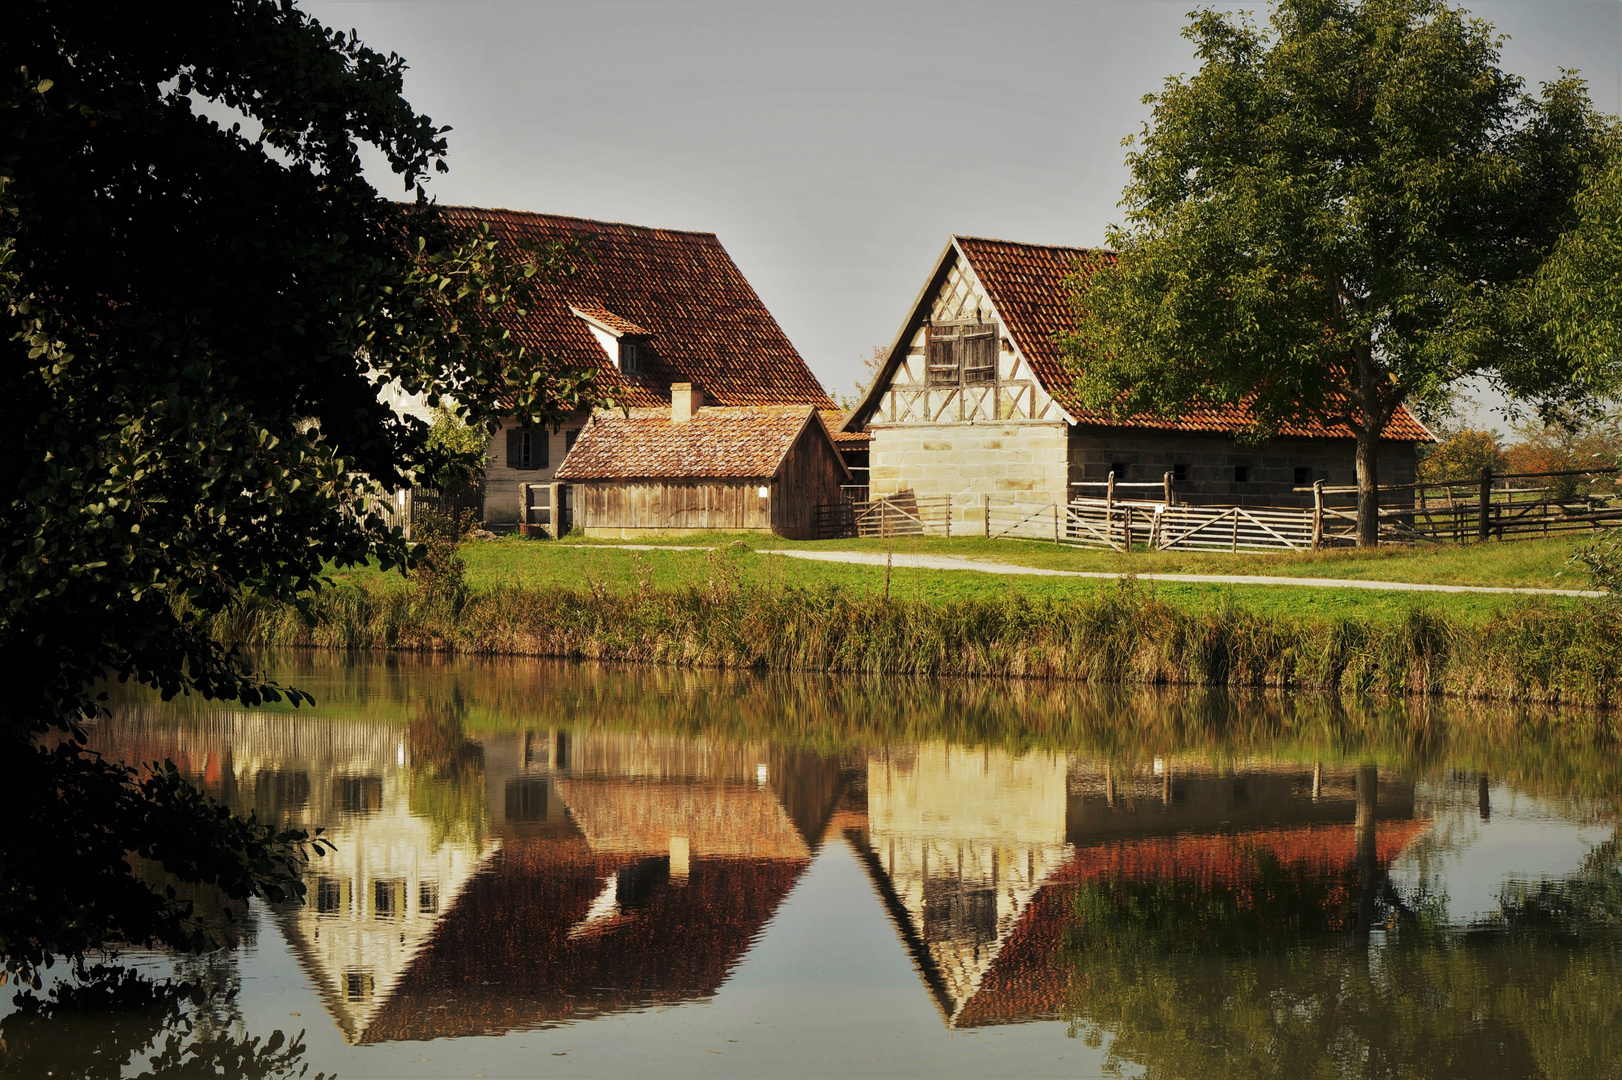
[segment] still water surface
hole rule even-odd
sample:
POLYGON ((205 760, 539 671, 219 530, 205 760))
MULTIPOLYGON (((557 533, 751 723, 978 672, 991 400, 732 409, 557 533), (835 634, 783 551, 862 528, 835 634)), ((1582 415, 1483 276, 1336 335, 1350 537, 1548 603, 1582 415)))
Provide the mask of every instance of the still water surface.
POLYGON ((1392 708, 1347 712, 1326 703, 1104 694, 1064 687, 804 680, 630 671, 520 662, 364 662, 303 657, 271 661, 321 704, 295 712, 123 700, 93 735, 102 752, 136 762, 169 757, 221 799, 279 821, 324 827, 336 850, 311 866, 306 906, 248 908, 232 948, 199 959, 133 954, 122 961, 160 978, 178 971, 210 992, 165 1014, 115 1009, 0 1020, 0 1075, 74 1075, 121 1060, 136 1074, 167 1035, 226 1047, 243 1075, 438 1076, 684 1075, 1605 1077, 1622 1075, 1622 850, 1615 746, 1583 735, 1526 734, 1527 717, 1392 708))

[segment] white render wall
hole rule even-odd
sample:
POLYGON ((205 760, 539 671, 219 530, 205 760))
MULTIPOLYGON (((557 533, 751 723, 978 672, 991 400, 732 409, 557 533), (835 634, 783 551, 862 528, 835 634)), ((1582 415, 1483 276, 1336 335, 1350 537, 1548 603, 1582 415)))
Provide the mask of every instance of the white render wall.
POLYGON ((520 483, 540 484, 552 482, 565 457, 566 437, 570 431, 578 431, 585 425, 586 417, 569 420, 558 432, 548 431, 548 463, 544 469, 514 470, 508 466, 506 456, 506 434, 516 425, 516 421, 504 421, 486 455, 491 459, 486 471, 484 520, 486 524, 515 525, 518 520, 520 483))

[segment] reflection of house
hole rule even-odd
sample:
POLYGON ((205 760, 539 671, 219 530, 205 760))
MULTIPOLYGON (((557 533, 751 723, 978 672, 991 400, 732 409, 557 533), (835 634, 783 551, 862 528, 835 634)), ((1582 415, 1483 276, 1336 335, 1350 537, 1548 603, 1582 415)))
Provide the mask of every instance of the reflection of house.
POLYGON ((867 836, 860 842, 864 857, 947 1018, 974 994, 1002 945, 1041 886, 1065 861, 1066 764, 1064 758, 1044 753, 1015 757, 1001 751, 929 744, 870 757, 867 772, 867 836))
POLYGON ((850 830, 949 1025, 968 1027, 1058 1016, 1071 990, 1059 953, 1078 887, 1093 882, 1177 883, 1196 891, 1217 885, 1244 891, 1245 876, 1265 863, 1311 879, 1327 921, 1356 922, 1359 904, 1373 904, 1370 883, 1425 825, 1413 820, 1414 788, 1404 781, 1377 781, 1374 770, 1255 766, 1222 776, 1196 764, 1162 762, 1131 777, 1042 754, 1019 756, 935 745, 869 761, 867 835, 850 830))
POLYGON ((134 761, 168 757, 227 803, 272 821, 309 828, 321 825, 334 848, 309 866, 307 902, 277 911, 277 922, 347 1039, 358 1039, 440 919, 498 844, 436 835, 433 822, 413 812, 405 733, 397 726, 353 721, 331 724, 270 713, 220 710, 185 728, 145 721, 133 716, 105 731, 104 752, 134 761))
POLYGON ((415 766, 402 727, 229 712, 183 728, 132 715, 100 732, 98 748, 131 761, 168 757, 230 804, 288 824, 325 825, 336 850, 310 866, 308 904, 280 909, 276 921, 348 1040, 358 1042, 449 1036, 550 1023, 714 994, 807 865, 841 794, 838 766, 829 759, 775 747, 585 729, 532 730, 485 736, 476 750, 480 788, 455 804, 478 818, 459 829, 435 816, 435 777, 415 766))
POLYGON ((713 995, 809 862, 838 798, 838 768, 827 759, 767 747, 595 730, 514 733, 491 737, 485 743, 487 797, 503 847, 447 914, 362 1040, 425 1039, 546 1024, 713 995))

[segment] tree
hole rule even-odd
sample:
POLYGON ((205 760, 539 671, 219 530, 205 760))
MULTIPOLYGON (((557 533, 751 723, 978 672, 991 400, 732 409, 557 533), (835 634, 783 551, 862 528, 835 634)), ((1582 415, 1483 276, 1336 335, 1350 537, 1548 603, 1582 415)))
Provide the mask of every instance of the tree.
POLYGON ((1417 470, 1420 480, 1430 482, 1457 481, 1476 482, 1484 470, 1502 471, 1503 453, 1497 433, 1486 429, 1461 428, 1444 434, 1442 440, 1420 458, 1417 470))
POLYGON ((1265 439, 1296 418, 1345 425, 1356 435, 1359 544, 1374 544, 1378 534, 1376 452, 1380 435, 1398 407, 1437 405, 1464 376, 1486 375, 1511 394, 1545 403, 1568 402, 1612 385, 1614 370, 1544 348, 1546 335, 1523 301, 1528 284, 1573 217, 1573 197, 1612 154, 1615 133, 1591 108, 1583 83, 1569 72, 1532 97, 1499 66, 1499 42, 1489 25, 1437 0, 1280 0, 1265 31, 1245 17, 1198 11, 1185 31, 1202 63, 1197 75, 1167 79, 1128 163, 1132 177, 1123 198, 1128 224, 1108 232, 1119 261, 1098 260, 1077 283, 1078 330, 1065 344, 1085 404, 1117 414, 1175 415, 1208 404, 1244 405, 1253 417, 1247 437, 1265 439))
POLYGON ((1622 360, 1622 159, 1617 160, 1607 169, 1600 171, 1576 199, 1577 223, 1559 238, 1549 259, 1539 269, 1526 295, 1530 318, 1546 335, 1545 346, 1563 357, 1580 385, 1611 386, 1611 374, 1622 360))
POLYGON ((0 450, 0 671, 0 804, 9 825, 0 846, 0 945, 7 967, 25 973, 58 952, 77 958, 114 935, 138 942, 187 934, 189 906, 165 889, 134 881, 123 859, 155 860, 174 878, 216 886, 229 895, 299 896, 307 836, 230 814, 162 765, 140 773, 83 753, 78 725, 97 711, 91 684, 104 676, 249 704, 306 694, 267 683, 207 634, 204 620, 249 591, 290 602, 318 583, 325 563, 404 562, 411 552, 376 509, 379 491, 439 462, 423 422, 395 415, 377 399, 380 379, 436 404, 452 397, 469 423, 492 431, 501 412, 539 426, 594 401, 590 374, 520 348, 495 317, 539 280, 570 272, 573 245, 509 253, 488 234, 450 229, 422 188, 447 153, 444 132, 402 97, 404 65, 276 0, 193 0, 160 11, 138 4, 25 0, 9 6, 0 46, 0 348, 7 438, 0 450), (362 176, 360 146, 378 150, 413 199, 386 200, 362 176))

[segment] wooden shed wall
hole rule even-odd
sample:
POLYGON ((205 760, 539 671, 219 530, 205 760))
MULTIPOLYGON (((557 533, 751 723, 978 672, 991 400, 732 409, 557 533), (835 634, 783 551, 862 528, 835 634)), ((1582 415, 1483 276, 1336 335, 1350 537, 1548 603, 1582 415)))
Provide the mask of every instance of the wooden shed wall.
POLYGON ((573 523, 587 530, 771 530, 770 498, 760 497, 757 489, 770 483, 766 478, 734 479, 689 480, 642 480, 586 481, 573 484, 573 523))
POLYGON ((771 525, 775 533, 786 538, 815 539, 814 516, 816 505, 839 503, 841 496, 840 486, 844 481, 844 471, 837 451, 823 433, 808 424, 787 454, 771 487, 771 525))

